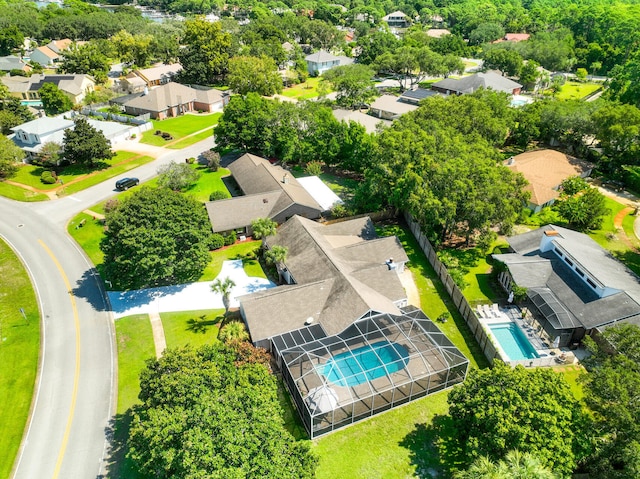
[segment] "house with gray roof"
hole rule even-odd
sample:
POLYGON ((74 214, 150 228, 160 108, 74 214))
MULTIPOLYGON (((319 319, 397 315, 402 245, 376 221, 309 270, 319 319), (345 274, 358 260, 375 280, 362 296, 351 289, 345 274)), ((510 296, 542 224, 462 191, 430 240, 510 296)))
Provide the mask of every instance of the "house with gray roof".
POLYGON ((314 197, 285 169, 277 165, 273 165, 266 159, 250 154, 245 154, 227 166, 244 195, 205 203, 214 232, 224 232, 235 231, 240 234, 252 235, 251 222, 258 218, 269 218, 280 224, 295 215, 313 219, 319 218, 324 209, 314 197))
POLYGON ((19 70, 24 72, 28 72, 33 69, 27 64, 19 57, 14 55, 7 55, 9 56, 0 57, 0 71, 9 72, 12 70, 19 70))
POLYGON ((216 89, 203 87, 195 88, 173 82, 170 82, 134 97, 122 105, 126 113, 136 116, 148 114, 154 119, 160 120, 181 115, 187 112, 198 111, 210 113, 223 110, 229 98, 228 94, 216 89))
POLYGON ((371 105, 370 110, 370 114, 378 118, 385 120, 394 120, 398 118, 402 115, 417 109, 418 105, 409 103, 401 100, 399 97, 391 95, 380 95, 371 105))
POLYGON ((8 88, 11 95, 23 100, 40 100, 39 90, 45 83, 53 83, 74 103, 81 103, 86 94, 94 90, 95 86, 95 82, 91 76, 84 74, 62 74, 58 75, 38 74, 34 74, 29 77, 15 76, 5 76, 0 78, 2 82, 8 88))
POLYGON ((407 28, 411 23, 410 19, 404 12, 400 11, 396 11, 386 15, 382 17, 382 21, 386 22, 391 28, 407 28))
POLYGON ((459 95, 472 93, 482 88, 516 95, 520 93, 522 85, 494 72, 491 71, 483 73, 478 73, 457 79, 450 78, 446 78, 431 85, 432 90, 448 95, 453 94, 459 95))
POLYGON ((287 248, 287 258, 278 268, 281 278, 286 284, 269 290, 238 297, 241 313, 247 325, 253 341, 256 345, 270 348, 269 341, 274 336, 301 328, 312 323, 320 325, 327 335, 337 334, 371 311, 401 314, 400 308, 407 306, 407 296, 399 277, 408 258, 397 237, 377 237, 373 224, 368 217, 330 224, 323 224, 296 215, 280 226, 276 235, 265 239, 265 247, 269 249, 276 245, 287 248))
POLYGON ((594 333, 621 322, 628 322, 640 325, 640 278, 587 235, 554 225, 549 225, 508 239, 511 253, 496 254, 492 257, 506 266, 506 271, 500 273, 499 281, 506 290, 511 290, 513 284, 527 289, 527 305, 550 338, 562 347, 573 344, 594 333))
POLYGON ((335 56, 325 50, 321 50, 305 57, 310 75, 315 76, 321 75, 326 71, 337 66, 345 65, 353 63, 353 59, 343 56, 335 56))
POLYGON ((143 91, 145 87, 152 87, 162 85, 171 82, 176 75, 182 70, 182 66, 176 62, 172 64, 161 64, 148 68, 135 70, 127 75, 121 81, 121 86, 130 93, 134 93, 143 91))
POLYGON ((417 105, 423 100, 435 96, 441 95, 441 94, 433 90, 421 88, 416 88, 414 89, 409 89, 404 91, 399 98, 399 101, 410 104, 417 105))

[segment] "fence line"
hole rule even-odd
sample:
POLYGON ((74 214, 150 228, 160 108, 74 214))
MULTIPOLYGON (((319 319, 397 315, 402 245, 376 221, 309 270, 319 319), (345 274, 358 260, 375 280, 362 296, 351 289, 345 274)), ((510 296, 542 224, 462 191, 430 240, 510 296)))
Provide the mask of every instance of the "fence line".
POLYGON ((496 358, 503 359, 482 325, 475 313, 460 289, 455 283, 449 273, 446 267, 438 258, 435 250, 424 233, 421 229, 419 224, 415 221, 409 212, 405 212, 404 217, 412 233, 418 242, 422 250, 444 286, 457 310, 465 321, 477 342, 480 346, 485 356, 492 365, 496 358))

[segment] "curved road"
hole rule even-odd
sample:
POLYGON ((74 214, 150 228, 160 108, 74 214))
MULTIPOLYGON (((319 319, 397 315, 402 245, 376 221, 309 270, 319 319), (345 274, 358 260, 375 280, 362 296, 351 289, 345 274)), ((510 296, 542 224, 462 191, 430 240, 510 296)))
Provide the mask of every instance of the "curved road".
MULTIPOLYGON (((19 255, 29 271, 40 304, 41 320, 41 352, 32 409, 13 471, 13 479, 88 479, 104 476, 109 448, 108 438, 109 422, 115 411, 116 385, 116 349, 112 317, 101 282, 92 264, 66 232, 66 224, 74 215, 114 194, 113 186, 118 177, 68 197, 41 203, 20 203, 0 198, 0 234, 19 255)), ((181 161, 213 146, 213 137, 187 148, 168 152, 152 162, 126 173, 145 181, 155 176, 157 167, 169 161, 181 161)))

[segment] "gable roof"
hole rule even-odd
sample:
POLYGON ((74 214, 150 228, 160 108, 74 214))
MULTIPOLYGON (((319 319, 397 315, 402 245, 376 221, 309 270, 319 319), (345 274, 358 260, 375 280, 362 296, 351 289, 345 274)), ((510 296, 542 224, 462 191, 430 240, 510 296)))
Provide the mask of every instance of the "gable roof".
POLYGON ((430 89, 418 88, 414 90, 407 90, 402 93, 400 97, 401 100, 407 100, 413 102, 418 102, 426 98, 439 95, 439 93, 430 89))
POLYGON ((37 48, 33 51, 36 51, 40 53, 53 60, 57 59, 61 56, 60 55, 47 46, 42 46, 37 48))
POLYGON ((529 183, 525 189, 531 192, 531 204, 542 205, 559 196, 558 187, 564 179, 577 175, 581 176, 591 171, 593 165, 587 162, 552 149, 544 149, 526 152, 516 156, 504 162, 505 166, 509 167, 512 171, 521 173, 529 183))
POLYGON ((203 103, 212 104, 222 100, 223 95, 220 91, 213 89, 202 90, 192 88, 175 82, 171 82, 153 89, 148 94, 135 97, 124 103, 125 107, 135 108, 155 112, 161 112, 167 110, 168 108, 189 103, 194 101, 203 103))
POLYGON ((18 92, 37 91, 46 83, 54 83, 61 91, 74 95, 78 95, 84 92, 84 86, 87 82, 94 83, 93 79, 89 75, 83 74, 66 74, 56 75, 34 74, 29 77, 2 77, 3 83, 8 87, 11 92, 18 92))
POLYGON ((59 54, 64 50, 68 49, 73 42, 71 39, 65 38, 67 39, 53 40, 46 45, 51 50, 56 53, 59 54))
POLYGON ((41 135, 55 131, 68 128, 74 125, 74 121, 56 117, 41 117, 11 128, 11 130, 15 132, 19 131, 23 131, 29 134, 41 135))
POLYGON ((408 18, 406 14, 404 12, 400 11, 397 11, 390 13, 382 18, 383 21, 389 21, 389 19, 402 18, 408 18))
POLYGON ((328 225, 324 225, 295 215, 278 228, 277 234, 266 239, 267 246, 280 245, 287 248, 286 267, 297 284, 277 287, 270 290, 244 296, 238 298, 254 342, 303 327, 308 318, 312 317, 329 334, 336 334, 370 311, 396 313, 400 310, 393 302, 406 299, 406 293, 400 282, 396 270, 390 270, 385 262, 389 258, 405 263, 408 259, 397 237, 377 238, 370 218, 362 218, 328 225), (263 318, 279 318, 268 322, 263 318))
POLYGON ((366 114, 359 111, 339 109, 335 109, 333 112, 334 117, 339 121, 347 122, 352 121, 362 125, 368 133, 376 133, 379 125, 384 126, 382 127, 390 126, 391 121, 378 118, 366 114))
POLYGON ((511 41, 515 42, 524 41, 528 40, 530 38, 530 34, 524 33, 506 33, 504 37, 505 42, 506 41, 511 41))
POLYGON ((514 89, 522 88, 522 85, 496 73, 491 72, 478 73, 458 79, 448 78, 444 79, 433 84, 432 87, 456 92, 461 94, 468 93, 472 93, 480 88, 491 89, 496 91, 512 93, 514 89))
POLYGON ((325 63, 337 61, 341 58, 335 56, 324 50, 319 50, 319 51, 306 56, 305 59, 307 62, 320 63, 325 63))
POLYGON ((32 68, 26 64, 21 58, 14 55, 7 55, 9 56, 0 57, 0 71, 8 71, 16 69, 19 70, 29 70, 32 68))
POLYGON ((182 71, 183 67, 177 63, 171 64, 163 64, 148 68, 144 69, 140 69, 133 72, 135 75, 141 77, 144 81, 150 82, 159 81, 166 78, 170 78, 182 71))
POLYGON ((640 317, 640 279, 587 235, 554 225, 547 226, 507 239, 515 253, 494 255, 494 258, 506 264, 516 284, 528 288, 528 296, 543 312, 556 329, 569 329, 579 327, 591 329, 623 320, 640 317), (574 271, 575 267, 605 290, 605 294, 599 294, 574 271), (554 251, 556 247, 573 263, 573 268, 554 251))
POLYGON ((442 29, 430 28, 432 29, 428 29, 426 33, 429 37, 436 38, 441 38, 441 37, 446 35, 450 35, 452 33, 447 29, 442 29))
POLYGON ((399 101, 401 98, 391 95, 380 95, 371 105, 371 109, 374 109, 391 113, 395 115, 401 115, 417 109, 419 106, 399 101))

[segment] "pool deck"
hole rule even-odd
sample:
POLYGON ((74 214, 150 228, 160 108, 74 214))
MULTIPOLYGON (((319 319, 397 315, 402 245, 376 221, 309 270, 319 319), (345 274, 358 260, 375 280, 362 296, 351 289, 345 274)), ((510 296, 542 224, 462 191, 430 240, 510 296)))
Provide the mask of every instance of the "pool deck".
MULTIPOLYGON (((552 341, 535 321, 531 314, 527 313, 523 319, 521 309, 514 305, 505 307, 497 307, 497 305, 490 307, 485 305, 477 307, 477 315, 483 325, 488 326, 494 324, 511 322, 516 324, 523 333, 535 350, 539 357, 535 359, 513 360, 508 361, 511 365, 521 364, 528 366, 555 366, 564 362, 555 359, 557 358, 564 357, 566 363, 572 363, 576 360, 572 352, 553 347, 552 341)), ((489 327, 486 327, 487 332, 491 335, 501 356, 505 358, 509 357, 505 352, 491 331, 489 327)))

